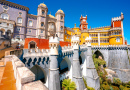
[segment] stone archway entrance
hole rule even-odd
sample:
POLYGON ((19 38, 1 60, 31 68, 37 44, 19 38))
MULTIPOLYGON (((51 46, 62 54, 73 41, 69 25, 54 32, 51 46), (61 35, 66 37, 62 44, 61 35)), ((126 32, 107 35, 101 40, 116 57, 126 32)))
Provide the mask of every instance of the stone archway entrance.
POLYGON ((96 50, 94 54, 96 55, 95 58, 103 59, 104 61, 104 57, 102 53, 98 50, 97 51, 96 50))
POLYGON ((35 74, 35 78, 36 82, 37 80, 41 80, 45 85, 47 78, 47 76, 45 70, 41 67, 37 65, 33 66, 30 70, 35 74))

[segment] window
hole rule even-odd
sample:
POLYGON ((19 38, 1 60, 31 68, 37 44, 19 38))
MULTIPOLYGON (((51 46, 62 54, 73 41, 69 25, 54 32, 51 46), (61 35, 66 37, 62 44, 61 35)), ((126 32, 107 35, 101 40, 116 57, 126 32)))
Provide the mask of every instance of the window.
POLYGON ((8 10, 8 6, 5 6, 4 4, 3 8, 4 10, 8 10))
POLYGON ((16 27, 18 28, 15 30, 20 31, 20 27, 16 27))
POLYGON ((16 39, 20 39, 20 36, 18 35, 17 34, 16 39))
POLYGON ((77 30, 76 31, 77 33, 77 30))
POLYGON ((44 26, 44 22, 41 22, 41 27, 43 27, 44 26))
POLYGON ((41 30, 41 33, 43 33, 43 30, 41 30))
POLYGON ((8 14, 4 13, 2 13, 1 16, 2 19, 9 19, 9 18, 8 14))
POLYGON ((31 33, 31 29, 29 29, 28 32, 31 33))
POLYGON ((63 16, 61 16, 61 21, 63 18, 63 16))
POLYGON ((42 15, 44 15, 45 11, 43 9, 42 11, 42 15))
POLYGON ((50 29, 54 29, 54 23, 50 23, 49 26, 50 29))
POLYGON ((120 38, 118 36, 116 39, 116 42, 120 42, 120 38))
POLYGON ((85 36, 82 37, 85 38, 85 36))
POLYGON ((85 25, 84 28, 86 28, 85 25))
POLYGON ((29 26, 32 26, 33 22, 32 24, 32 20, 29 20, 29 26))
POLYGON ((64 32, 66 35, 66 30, 64 32))
POLYGON ((20 24, 22 23, 22 18, 20 17, 17 18, 17 23, 21 23, 20 24))
POLYGON ((61 27, 61 30, 63 30, 63 27, 61 27))
POLYGON ((19 15, 22 15, 22 12, 19 12, 19 15))

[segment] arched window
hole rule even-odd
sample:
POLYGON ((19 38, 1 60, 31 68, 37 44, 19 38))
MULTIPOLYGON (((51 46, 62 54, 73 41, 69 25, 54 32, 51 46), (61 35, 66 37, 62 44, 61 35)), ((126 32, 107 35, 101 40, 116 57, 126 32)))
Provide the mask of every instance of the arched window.
POLYGON ((33 41, 32 40, 29 44, 31 50, 32 49, 36 48, 36 43, 33 41))
POLYGON ((62 32, 63 28, 61 25, 61 30, 62 32))
POLYGON ((49 25, 49 29, 54 29, 54 23, 50 23, 49 25))
POLYGON ((9 19, 9 17, 7 13, 2 13, 1 16, 2 19, 9 19))
POLYGON ((42 11, 42 15, 44 15, 45 11, 43 9, 42 11))
POLYGON ((61 21, 63 18, 63 16, 61 16, 61 21))
POLYGON ((33 24, 32 20, 29 20, 29 26, 32 26, 33 24))
POLYGON ((41 22, 41 27, 43 27, 44 26, 44 22, 41 22))
POLYGON ((17 18, 17 23, 21 23, 20 24, 22 23, 22 18, 20 17, 17 18))

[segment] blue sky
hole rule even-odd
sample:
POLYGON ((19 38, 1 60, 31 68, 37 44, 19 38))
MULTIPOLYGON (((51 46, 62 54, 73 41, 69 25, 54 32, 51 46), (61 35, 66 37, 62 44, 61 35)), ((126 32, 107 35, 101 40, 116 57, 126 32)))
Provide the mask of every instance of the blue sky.
POLYGON ((74 23, 76 23, 77 27, 79 26, 80 22, 79 20, 82 13, 83 16, 87 15, 88 19, 87 20, 89 29, 91 25, 92 28, 104 26, 111 25, 111 18, 114 17, 120 16, 121 12, 125 13, 124 14, 124 19, 123 23, 124 29, 124 34, 125 38, 128 42, 129 45, 130 43, 130 0, 7 0, 18 4, 26 6, 30 9, 29 12, 31 14, 37 15, 37 8, 39 4, 44 2, 47 5, 48 9, 48 14, 50 14, 50 11, 52 15, 56 15, 55 14, 58 9, 62 9, 64 11, 65 15, 65 26, 70 28, 74 27, 74 23))

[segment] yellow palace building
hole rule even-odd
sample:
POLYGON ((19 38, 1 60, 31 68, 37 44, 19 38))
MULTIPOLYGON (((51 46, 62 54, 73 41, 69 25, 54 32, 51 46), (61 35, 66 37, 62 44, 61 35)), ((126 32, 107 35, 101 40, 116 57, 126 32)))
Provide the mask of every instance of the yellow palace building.
POLYGON ((122 12, 121 15, 122 16, 112 18, 111 21, 111 26, 106 26, 94 28, 89 27, 91 28, 89 29, 88 30, 87 16, 83 17, 82 14, 80 18, 80 23, 79 27, 76 27, 76 23, 74 27, 75 28, 66 28, 65 26, 64 33, 64 40, 68 42, 71 42, 71 36, 75 35, 79 37, 80 37, 80 45, 83 44, 85 44, 85 40, 87 36, 88 37, 90 36, 92 39, 92 44, 90 45, 95 46, 93 45, 97 46, 96 45, 102 46, 100 45, 122 45, 126 44, 124 40, 123 22, 124 16, 122 12))

